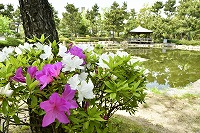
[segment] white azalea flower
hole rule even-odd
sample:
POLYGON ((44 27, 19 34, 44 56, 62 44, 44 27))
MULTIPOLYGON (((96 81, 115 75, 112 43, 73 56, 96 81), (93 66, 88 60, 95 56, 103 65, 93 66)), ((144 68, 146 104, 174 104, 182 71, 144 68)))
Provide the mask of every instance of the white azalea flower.
POLYGON ((83 59, 81 59, 77 56, 72 55, 69 53, 67 54, 63 57, 63 58, 61 62, 65 65, 64 66, 62 69, 63 72, 69 71, 72 72, 70 71, 75 71, 75 69, 84 69, 84 67, 80 65, 84 64, 83 63, 83 59))
POLYGON ((5 53, 0 51, 0 62, 4 62, 7 58, 7 54, 5 53))
POLYGON ((67 83, 70 84, 71 89, 76 90, 77 90, 79 84, 80 84, 79 76, 80 75, 76 74, 74 76, 69 79, 67 83))
POLYGON ((150 72, 148 69, 145 69, 144 74, 145 75, 147 76, 150 72))
POLYGON ((18 55, 22 54, 22 50, 18 47, 15 48, 16 55, 18 55))
POLYGON ((129 65, 131 65, 139 61, 140 60, 136 59, 131 58, 127 63, 129 65))
POLYGON ((80 82, 82 83, 78 86, 77 91, 78 89, 78 102, 82 102, 83 100, 83 98, 89 99, 93 99, 95 96, 94 97, 93 90, 94 86, 90 78, 88 82, 88 83, 84 80, 80 82))
POLYGON ((81 81, 86 80, 86 79, 88 75, 88 73, 82 72, 79 76, 79 80, 81 81))
POLYGON ((29 52, 31 48, 32 50, 33 44, 30 44, 26 42, 26 43, 23 44, 25 45, 21 45, 21 48, 25 50, 29 50, 29 52))
POLYGON ((13 91, 14 90, 9 90, 10 88, 10 83, 8 83, 5 87, 1 87, 0 90, 0 94, 2 95, 6 95, 6 97, 10 97, 12 95, 13 91))
POLYGON ((0 51, 0 62, 2 62, 6 60, 9 56, 9 55, 13 53, 14 49, 13 47, 5 47, 1 50, 3 51, 0 51))
POLYGON ((143 68, 141 67, 137 65, 137 66, 134 67, 136 71, 137 70, 141 70, 143 68))
POLYGON ((48 58, 51 59, 53 55, 51 50, 51 46, 45 45, 44 45, 43 49, 44 53, 40 55, 40 58, 44 60, 48 58))
POLYGON ((2 50, 2 52, 6 53, 8 55, 13 53, 14 49, 14 47, 4 47, 2 50))
POLYGON ((109 62, 109 55, 106 54, 103 54, 100 56, 100 58, 99 58, 99 63, 97 63, 99 66, 103 68, 109 68, 108 65, 104 63, 104 61, 109 62), (103 60, 105 60, 103 61, 103 60))
POLYGON ((93 77, 94 77, 96 73, 95 72, 95 71, 91 72, 90 71, 90 75, 93 77))
POLYGON ((38 50, 43 50, 44 45, 39 42, 33 44, 37 47, 38 50))
POLYGON ((111 77, 112 80, 116 80, 117 78, 118 77, 112 74, 111 77))
POLYGON ((129 54, 127 52, 121 51, 117 51, 116 54, 121 57, 127 57, 129 54))
POLYGON ((64 57, 65 56, 67 51, 67 47, 61 44, 57 44, 59 45, 59 49, 58 56, 64 57))
POLYGON ((94 50, 94 47, 89 44, 79 44, 76 46, 80 48, 84 51, 85 51, 89 52, 94 50))
POLYGON ((114 53, 110 53, 107 55, 113 58, 116 56, 114 53))

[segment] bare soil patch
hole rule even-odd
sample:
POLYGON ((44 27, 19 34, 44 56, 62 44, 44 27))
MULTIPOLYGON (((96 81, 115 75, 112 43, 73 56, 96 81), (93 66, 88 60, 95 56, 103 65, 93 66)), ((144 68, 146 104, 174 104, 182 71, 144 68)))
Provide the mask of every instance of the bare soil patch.
POLYGON ((115 113, 117 114, 124 115, 134 120, 134 119, 141 123, 145 125, 148 124, 149 126, 157 129, 159 133, 163 133, 167 131, 169 131, 172 133, 200 133, 200 98, 195 96, 180 98, 161 95, 149 93, 146 97, 146 103, 141 105, 138 109, 134 116, 130 116, 128 112, 123 111, 119 111, 115 113), (159 125, 163 127, 164 128, 157 128, 158 126, 155 125, 159 125), (141 118, 141 120, 137 119, 141 118), (148 121, 149 123, 145 122, 148 121), (145 119, 146 121, 143 120, 145 119))

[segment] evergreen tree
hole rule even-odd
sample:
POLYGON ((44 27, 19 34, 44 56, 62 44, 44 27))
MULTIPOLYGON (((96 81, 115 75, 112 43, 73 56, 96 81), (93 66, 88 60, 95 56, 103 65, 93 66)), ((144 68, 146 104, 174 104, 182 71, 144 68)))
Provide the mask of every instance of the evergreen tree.
POLYGON ((104 19, 105 27, 108 32, 112 32, 111 33, 114 40, 115 34, 116 32, 119 37, 119 33, 122 32, 123 32, 125 25, 124 21, 128 19, 127 5, 128 4, 124 2, 122 7, 120 7, 118 3, 115 1, 112 5, 110 9, 106 12, 105 11, 104 17, 105 17, 104 19))
POLYGON ((71 37, 73 36, 77 36, 79 32, 79 28, 81 27, 81 14, 78 10, 78 8, 77 8, 72 4, 67 4, 65 7, 66 12, 63 13, 62 15, 63 15, 61 27, 63 27, 64 29, 64 27, 68 29, 68 31, 71 35, 71 37))

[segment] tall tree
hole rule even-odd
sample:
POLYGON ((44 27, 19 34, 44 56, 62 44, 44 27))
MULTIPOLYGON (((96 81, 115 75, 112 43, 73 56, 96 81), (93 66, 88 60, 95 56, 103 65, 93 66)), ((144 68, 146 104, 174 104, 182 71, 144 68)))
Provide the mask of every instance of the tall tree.
POLYGON ((33 38, 33 36, 40 38, 43 33, 50 41, 56 40, 57 42, 58 40, 58 35, 55 24, 53 16, 53 12, 51 6, 48 1, 49 0, 19 0, 21 17, 22 19, 25 36, 27 41, 27 38, 33 38))
POLYGON ((6 5, 0 4, 0 14, 9 18, 12 19, 13 17, 14 8, 12 4, 9 4, 5 6, 6 5))
POLYGON ((162 1, 156 1, 152 7, 151 11, 153 12, 157 15, 161 13, 161 9, 163 8, 163 4, 162 1))
POLYGON ((16 30, 17 34, 19 31, 19 27, 22 22, 21 20, 20 9, 19 7, 14 11, 13 16, 13 21, 15 25, 16 30))
POLYGON ((177 8, 177 15, 178 19, 181 24, 179 28, 178 29, 180 32, 181 36, 186 35, 188 40, 195 38, 197 38, 194 36, 200 34, 200 16, 200 1, 198 0, 180 0, 179 2, 179 6, 177 8))
POLYGON ((10 22, 9 18, 7 17, 3 17, 5 16, 0 15, 0 36, 5 35, 7 35, 11 33, 9 26, 10 22))
POLYGON ((175 7, 176 1, 177 0, 170 0, 166 1, 166 3, 164 5, 164 11, 165 13, 168 17, 169 19, 173 14, 174 16, 174 14, 176 10, 176 5, 175 7))
POLYGON ((99 10, 99 8, 97 4, 96 4, 91 8, 93 9, 89 11, 88 9, 87 11, 86 18, 88 19, 90 23, 91 29, 93 35, 96 35, 98 30, 97 29, 97 25, 98 27, 97 23, 98 19, 97 21, 98 18, 98 15, 100 15, 99 10))
POLYGON ((128 32, 134 28, 136 28, 137 24, 136 17, 136 13, 135 9, 131 9, 131 11, 129 13, 129 17, 125 26, 125 33, 128 34, 128 32))
POLYGON ((116 32, 119 37, 119 33, 123 31, 124 29, 124 24, 125 26, 124 20, 128 19, 127 5, 128 4, 124 2, 122 7, 120 7, 118 3, 115 0, 111 7, 106 13, 105 11, 104 18, 105 27, 107 30, 108 31, 112 32, 113 38, 114 38, 116 32))
POLYGON ((72 37, 73 33, 76 37, 77 36, 79 29, 81 25, 81 13, 77 10, 79 9, 75 7, 74 4, 67 4, 67 6, 65 6, 65 8, 66 12, 63 13, 62 26, 67 28, 69 29, 68 31, 71 35, 72 37))

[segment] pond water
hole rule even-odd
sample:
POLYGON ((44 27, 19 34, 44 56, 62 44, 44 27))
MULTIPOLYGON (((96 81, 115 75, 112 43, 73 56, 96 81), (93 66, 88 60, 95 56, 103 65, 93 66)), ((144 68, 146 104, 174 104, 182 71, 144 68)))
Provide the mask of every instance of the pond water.
POLYGON ((130 54, 144 58, 149 59, 141 64, 143 64, 145 68, 149 70, 149 73, 147 77, 148 82, 147 84, 147 88, 154 88, 163 89, 179 87, 184 87, 191 84, 192 83, 199 79, 200 79, 200 52, 196 51, 192 51, 178 50, 163 48, 133 48, 135 49, 130 49, 126 51, 130 53, 130 54))

